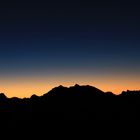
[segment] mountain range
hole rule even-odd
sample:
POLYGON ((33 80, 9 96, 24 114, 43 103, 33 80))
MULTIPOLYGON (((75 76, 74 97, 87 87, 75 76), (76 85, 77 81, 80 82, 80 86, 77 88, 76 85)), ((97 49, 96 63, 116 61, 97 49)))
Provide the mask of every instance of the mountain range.
POLYGON ((4 121, 1 122, 7 122, 11 126, 19 125, 20 124, 24 125, 28 123, 33 124, 38 124, 38 125, 47 123, 48 121, 81 120, 95 121, 96 120, 132 120, 136 119, 136 120, 140 118, 140 91, 123 91, 120 95, 116 95, 111 92, 104 92, 98 88, 87 85, 85 86, 81 86, 77 85, 70 87, 66 87, 60 86, 53 89, 47 93, 41 96, 33 95, 29 98, 25 98, 21 99, 16 97, 11 98, 7 98, 2 92, 0 95, 0 119, 4 121))

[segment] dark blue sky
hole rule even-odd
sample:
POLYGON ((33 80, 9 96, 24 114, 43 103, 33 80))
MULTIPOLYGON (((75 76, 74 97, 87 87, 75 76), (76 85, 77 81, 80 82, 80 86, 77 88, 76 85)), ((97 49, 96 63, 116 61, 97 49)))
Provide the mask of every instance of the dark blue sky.
POLYGON ((125 77, 134 75, 138 78, 140 69, 140 54, 139 56, 140 48, 140 27, 139 29, 140 21, 140 1, 120 0, 107 1, 99 0, 97 2, 85 1, 52 1, 49 2, 41 1, 24 2, 20 1, 0 3, 0 76, 6 79, 13 77, 25 77, 38 75, 45 76, 56 75, 56 77, 63 74, 68 75, 72 73, 81 77, 85 75, 94 76, 102 74, 106 75, 110 75, 115 78, 116 74, 120 74, 120 77, 124 76, 125 77))

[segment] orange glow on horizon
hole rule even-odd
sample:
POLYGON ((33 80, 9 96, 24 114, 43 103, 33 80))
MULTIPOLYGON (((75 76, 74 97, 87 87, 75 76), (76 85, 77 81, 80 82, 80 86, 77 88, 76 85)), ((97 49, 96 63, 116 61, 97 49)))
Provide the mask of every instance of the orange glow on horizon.
POLYGON ((76 84, 83 85, 89 85, 94 86, 104 91, 105 92, 110 91, 116 94, 120 94, 122 91, 127 90, 138 90, 140 89, 140 85, 137 83, 140 83, 140 80, 135 78, 135 79, 129 78, 131 77, 125 78, 121 78, 117 76, 115 78, 112 76, 105 76, 101 75, 101 76, 85 76, 80 77, 64 76, 51 77, 53 76, 47 77, 39 77, 33 78, 35 77, 23 77, 11 79, 6 79, 0 80, 0 92, 5 94, 8 97, 21 97, 19 98, 29 97, 34 94, 39 95, 39 96, 44 94, 46 93, 53 88, 58 86, 61 85, 68 87, 76 84))

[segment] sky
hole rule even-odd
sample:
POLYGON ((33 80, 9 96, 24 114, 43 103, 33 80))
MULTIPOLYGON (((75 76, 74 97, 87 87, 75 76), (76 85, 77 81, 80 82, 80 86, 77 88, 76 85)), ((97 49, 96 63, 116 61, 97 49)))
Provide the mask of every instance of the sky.
POLYGON ((84 1, 80 0, 70 1, 55 0, 47 1, 37 1, 14 1, 0 2, 0 92, 4 92, 9 97, 29 97, 33 94, 42 95, 54 87, 59 85, 70 86, 77 84, 84 85, 92 85, 104 91, 111 91, 117 94, 121 93, 121 91, 129 89, 132 90, 136 90, 140 89, 140 41, 139 36, 140 38, 140 2, 135 0, 114 0, 106 1, 102 0, 94 1, 84 1))

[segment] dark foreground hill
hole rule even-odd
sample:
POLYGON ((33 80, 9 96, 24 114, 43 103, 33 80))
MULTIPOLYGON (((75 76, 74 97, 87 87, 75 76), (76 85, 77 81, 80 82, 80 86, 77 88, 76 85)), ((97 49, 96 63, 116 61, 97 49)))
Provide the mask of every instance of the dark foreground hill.
POLYGON ((27 98, 21 99, 15 97, 13 98, 7 98, 4 94, 0 93, 0 118, 4 124, 6 122, 11 126, 15 125, 35 124, 42 124, 47 123, 51 121, 76 120, 88 120, 92 121, 99 120, 131 120, 140 118, 140 91, 131 91, 123 92, 119 95, 114 95, 113 93, 109 92, 106 93, 94 87, 88 86, 82 86, 76 85, 69 88, 61 86, 57 87, 53 89, 48 93, 41 96, 32 95, 31 98, 27 98))

